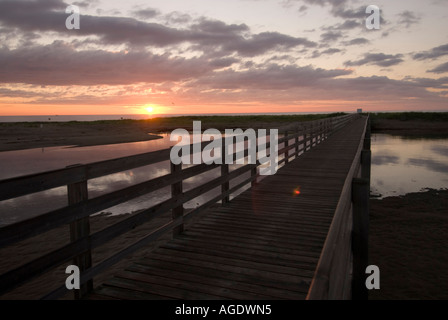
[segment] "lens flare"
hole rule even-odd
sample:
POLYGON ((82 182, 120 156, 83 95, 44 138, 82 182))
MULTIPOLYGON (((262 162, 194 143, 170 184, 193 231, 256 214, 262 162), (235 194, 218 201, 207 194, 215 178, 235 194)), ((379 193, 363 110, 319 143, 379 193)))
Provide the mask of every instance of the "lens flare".
POLYGON ((301 192, 300 187, 298 187, 294 189, 293 194, 295 196, 297 196, 301 194, 301 192))

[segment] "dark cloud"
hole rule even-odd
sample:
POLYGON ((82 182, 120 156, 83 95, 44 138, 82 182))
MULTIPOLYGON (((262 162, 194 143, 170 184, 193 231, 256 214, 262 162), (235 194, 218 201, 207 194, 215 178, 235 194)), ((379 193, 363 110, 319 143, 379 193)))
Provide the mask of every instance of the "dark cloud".
POLYGON ((301 12, 306 12, 308 10, 308 6, 304 5, 302 5, 299 9, 298 11, 301 12))
POLYGON ((448 62, 443 64, 442 64, 433 69, 426 71, 428 72, 437 73, 437 74, 441 73, 445 73, 448 72, 448 62))
POLYGON ((228 58, 224 58, 212 60, 210 62, 210 66, 214 67, 215 68, 222 68, 229 67, 235 63, 241 62, 240 61, 240 60, 235 58, 229 57, 228 58))
POLYGON ((364 24, 360 23, 360 21, 358 20, 354 20, 350 19, 345 21, 344 22, 344 23, 337 25, 333 27, 334 29, 345 30, 356 29, 354 28, 364 27, 364 24))
POLYGON ((337 31, 328 31, 322 34, 321 35, 321 41, 326 42, 332 42, 337 40, 343 37, 343 35, 341 32, 337 31))
POLYGON ((356 45, 360 45, 369 44, 370 42, 368 39, 364 38, 356 38, 351 40, 342 42, 343 45, 347 46, 356 45))
POLYGON ((160 13, 157 9, 151 8, 147 8, 145 9, 140 9, 132 11, 131 13, 138 18, 143 19, 148 19, 153 18, 159 15, 160 15, 160 13))
POLYGON ((112 85, 136 83, 141 82, 158 83, 168 81, 178 81, 197 77, 211 71, 216 67, 210 61, 199 58, 190 59, 171 57, 167 54, 161 55, 155 55, 145 51, 131 52, 111 52, 100 50, 77 51, 63 42, 59 41, 50 45, 44 46, 21 48, 14 50, 0 49, 0 81, 4 83, 21 83, 45 85, 92 85, 107 84, 112 85))
POLYGON ((401 63, 405 60, 402 59, 403 55, 402 54, 390 55, 382 53, 366 53, 362 59, 355 61, 351 61, 351 60, 344 62, 344 65, 349 66, 375 65, 382 67, 388 67, 396 65, 401 63))
POLYGON ((333 6, 331 13, 336 17, 347 19, 364 19, 367 17, 366 10, 366 6, 361 6, 355 9, 349 8, 344 7, 346 6, 333 6))
POLYGON ((310 41, 305 38, 297 38, 275 32, 264 32, 259 34, 253 35, 250 39, 240 38, 235 41, 225 43, 222 47, 224 51, 237 52, 241 55, 250 57, 263 54, 272 50, 283 50, 293 48, 298 46, 302 46, 310 48, 318 46, 315 42, 310 41))
POLYGON ((100 1, 98 0, 86 0, 82 1, 77 1, 69 4, 72 4, 78 6, 82 8, 87 8, 99 5, 100 3, 100 1))
POLYGON ((406 29, 407 28, 411 27, 411 26, 420 22, 421 18, 414 13, 410 11, 406 10, 398 14, 399 20, 398 18, 398 23, 404 25, 406 29))
POLYGON ((327 70, 319 68, 316 69, 310 66, 301 67, 295 66, 284 66, 272 64, 265 67, 258 66, 257 68, 253 68, 246 71, 240 71, 228 70, 214 73, 213 75, 204 77, 192 85, 205 85, 217 89, 238 89, 242 88, 263 89, 276 89, 285 90, 300 87, 307 87, 315 85, 320 79, 330 79, 345 75, 351 74, 351 71, 341 69, 327 70))
POLYGON ((324 6, 328 5, 333 6, 339 6, 347 3, 350 0, 301 0, 304 2, 311 5, 317 5, 324 6))
POLYGON ((413 55, 413 59, 418 60, 436 59, 442 56, 448 55, 448 44, 446 44, 430 49, 429 51, 425 51, 417 53, 413 55))
POLYGON ((165 20, 166 18, 167 23, 172 24, 186 24, 192 21, 194 19, 189 15, 184 13, 176 12, 172 12, 170 13, 165 15, 165 20))
POLYGON ((414 82, 416 86, 427 88, 446 89, 448 88, 448 77, 444 77, 436 79, 424 78, 414 78, 408 77, 407 80, 411 81, 413 84, 414 82))
POLYGON ((336 53, 342 52, 342 50, 335 48, 331 48, 321 51, 315 50, 312 55, 311 58, 317 58, 323 55, 332 55, 336 53))
MULTIPOLYGON (((34 6, 36 11, 32 11, 27 7, 25 11, 23 5, 36 2, 7 0, 0 3, 0 22, 27 32, 33 31, 38 32, 52 31, 71 36, 97 36, 102 44, 124 44, 147 47, 148 46, 165 47, 188 43, 195 45, 197 49, 217 51, 222 50, 225 55, 235 52, 244 56, 254 56, 263 54, 272 50, 283 50, 293 48, 297 46, 316 47, 316 43, 304 38, 298 38, 275 32, 265 32, 258 34, 251 34, 248 26, 244 24, 227 24, 223 22, 204 18, 187 28, 179 29, 156 23, 143 22, 133 18, 105 16, 97 16, 83 15, 80 30, 66 30, 65 21, 67 17, 64 2, 55 0, 46 0, 44 6, 34 6)), ((152 16, 158 13, 150 9, 143 9, 134 13, 143 16, 152 16)))

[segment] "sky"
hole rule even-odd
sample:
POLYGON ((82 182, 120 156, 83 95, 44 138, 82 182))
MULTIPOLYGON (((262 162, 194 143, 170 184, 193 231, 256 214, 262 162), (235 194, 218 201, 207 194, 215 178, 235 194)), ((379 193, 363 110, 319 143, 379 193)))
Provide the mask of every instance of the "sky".
POLYGON ((0 0, 0 115, 157 114, 336 112, 352 112, 359 108, 369 112, 392 111, 448 111, 448 0, 293 0, 103 0, 81 1, 45 0, 0 0), (366 19, 371 15, 365 11, 370 4, 380 8, 380 29, 366 28, 366 19), (66 21, 75 22, 66 10, 71 4, 79 7, 79 29, 67 29, 66 21))

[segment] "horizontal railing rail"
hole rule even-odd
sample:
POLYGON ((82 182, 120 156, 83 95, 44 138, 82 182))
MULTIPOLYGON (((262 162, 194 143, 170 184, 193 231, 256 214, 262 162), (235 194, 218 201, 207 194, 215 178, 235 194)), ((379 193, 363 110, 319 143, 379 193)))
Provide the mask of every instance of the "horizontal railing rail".
MULTIPOLYGON (((93 198, 88 197, 88 180, 170 160, 171 147, 162 150, 82 165, 77 165, 57 170, 8 179, 0 181, 0 201, 6 200, 67 185, 68 205, 62 208, 50 211, 36 217, 1 227, 0 232, 0 249, 64 225, 71 225, 71 242, 0 275, 0 296, 25 283, 71 260, 80 265, 82 290, 74 297, 79 298, 93 288, 92 279, 107 268, 169 231, 172 230, 174 236, 181 232, 185 221, 220 201, 224 204, 230 200, 230 196, 244 187, 256 182, 261 162, 244 164, 233 170, 226 164, 199 164, 185 168, 180 165, 170 164, 171 169, 170 173, 93 198), (170 186, 171 190, 170 198, 145 209, 139 211, 121 221, 93 234, 90 233, 89 217, 108 208, 170 186), (127 232, 170 211, 172 215, 171 221, 149 233, 126 248, 93 266, 91 256, 92 250, 127 232), (221 175, 205 182, 186 191, 182 189, 183 181, 221 167, 221 175), (222 191, 201 205, 186 212, 184 204, 220 186, 222 191), (238 178, 244 178, 231 188, 230 181, 238 178), (248 177, 242 176, 249 173, 248 177)), ((291 125, 278 129, 280 134, 278 155, 280 159, 278 165, 287 164, 291 159, 309 150, 328 138, 332 134, 360 115, 354 114, 291 125)), ((56 289, 43 297, 49 299, 54 299, 66 293, 65 283, 56 289)), ((258 146, 257 152, 270 149, 270 141, 258 146)), ((210 142, 206 141, 199 144, 198 148, 201 152, 210 142)), ((249 156, 249 149, 245 147, 242 154, 245 159, 249 156)), ((233 160, 240 154, 238 150, 232 153, 233 160)), ((190 145, 190 150, 197 149, 190 145)))

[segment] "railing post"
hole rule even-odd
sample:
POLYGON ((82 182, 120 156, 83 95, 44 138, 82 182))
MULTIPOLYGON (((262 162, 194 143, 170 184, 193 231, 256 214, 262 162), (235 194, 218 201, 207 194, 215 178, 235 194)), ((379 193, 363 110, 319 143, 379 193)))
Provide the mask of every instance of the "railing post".
MULTIPOLYGON (((175 198, 183 194, 183 187, 182 180, 171 185, 171 194, 172 198, 175 198)), ((172 220, 175 220, 181 217, 183 217, 184 211, 183 204, 181 204, 181 205, 172 209, 172 220)), ((173 164, 171 161, 170 164, 171 174, 176 175, 176 174, 180 174, 182 170, 182 163, 178 164, 173 164)), ((173 229, 173 237, 175 237, 183 232, 183 223, 178 226, 174 228, 173 229)))
POLYGON ((370 119, 368 119, 364 141, 363 145, 363 149, 361 155, 361 177, 370 181, 371 175, 371 136, 370 123, 370 119))
POLYGON ((298 125, 296 128, 295 148, 295 157, 296 159, 299 155, 299 134, 300 130, 298 125))
MULTIPOLYGON (((68 204, 71 205, 88 200, 88 190, 87 181, 83 181, 73 184, 67 185, 68 199, 68 204)), ((90 216, 88 216, 75 221, 70 224, 70 241, 74 242, 85 237, 89 237, 90 233, 90 216)), ((73 258, 73 264, 79 268, 81 275, 86 270, 92 267, 92 260, 91 251, 90 249, 73 258)), ((79 290, 74 290, 74 299, 81 299, 87 294, 93 291, 93 281, 92 279, 81 285, 79 290)))
POLYGON ((314 126, 312 122, 310 124, 310 151, 313 147, 314 135, 314 126))
POLYGON ((369 181, 365 179, 354 178, 352 185, 353 215, 352 247, 353 255, 353 268, 352 291, 352 299, 357 300, 368 300, 368 291, 365 282, 365 272, 368 265, 368 247, 369 213, 369 181))
MULTIPOLYGON (((285 139, 286 137, 285 144, 285 148, 287 148, 289 146, 288 131, 287 129, 284 133, 285 139)), ((284 154, 285 160, 285 165, 288 164, 289 160, 289 150, 286 150, 284 154)))
MULTIPOLYGON (((226 177, 229 173, 229 166, 226 162, 226 156, 228 151, 225 144, 225 140, 223 137, 222 142, 222 156, 221 173, 221 177, 226 177)), ((230 183, 231 182, 227 181, 222 183, 221 188, 221 193, 223 194, 229 190, 230 188, 230 183)), ((223 206, 227 205, 230 201, 230 195, 226 195, 222 200, 222 206, 223 206)), ((232 159, 234 155, 232 153, 232 159)), ((233 144, 232 146, 232 151, 233 149, 233 144)))
POLYGON ((320 144, 322 141, 322 122, 320 119, 318 122, 318 135, 317 144, 320 144))

